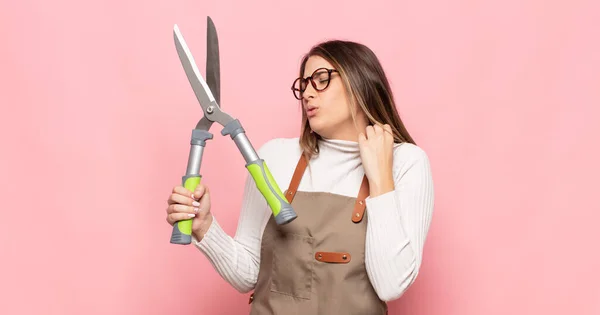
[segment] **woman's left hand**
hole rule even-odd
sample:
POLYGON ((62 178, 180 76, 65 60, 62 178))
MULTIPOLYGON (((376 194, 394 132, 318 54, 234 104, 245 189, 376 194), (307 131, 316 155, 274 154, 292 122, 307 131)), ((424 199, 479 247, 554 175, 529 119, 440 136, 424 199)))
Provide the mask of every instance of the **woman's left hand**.
POLYGON ((394 190, 393 171, 392 173, 394 139, 392 133, 391 127, 387 124, 382 127, 377 125, 367 127, 365 133, 360 133, 358 139, 360 151, 360 155, 365 173, 369 181, 370 191, 371 198, 394 190))

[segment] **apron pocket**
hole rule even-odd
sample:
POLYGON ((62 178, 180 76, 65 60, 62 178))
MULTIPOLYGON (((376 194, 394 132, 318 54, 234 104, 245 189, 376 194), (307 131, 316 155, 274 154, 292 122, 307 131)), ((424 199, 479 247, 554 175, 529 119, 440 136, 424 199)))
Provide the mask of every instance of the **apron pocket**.
POLYGON ((292 296, 297 298, 310 299, 312 286, 314 255, 314 237, 289 233, 277 238, 273 245, 273 256, 271 282, 271 291, 292 296))

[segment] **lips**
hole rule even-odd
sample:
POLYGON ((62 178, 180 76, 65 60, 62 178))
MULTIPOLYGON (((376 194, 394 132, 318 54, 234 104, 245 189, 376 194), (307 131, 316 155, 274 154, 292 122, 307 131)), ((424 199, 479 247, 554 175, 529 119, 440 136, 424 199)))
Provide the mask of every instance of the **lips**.
POLYGON ((306 113, 308 117, 312 117, 315 116, 318 110, 318 107, 313 105, 310 105, 306 107, 306 113))

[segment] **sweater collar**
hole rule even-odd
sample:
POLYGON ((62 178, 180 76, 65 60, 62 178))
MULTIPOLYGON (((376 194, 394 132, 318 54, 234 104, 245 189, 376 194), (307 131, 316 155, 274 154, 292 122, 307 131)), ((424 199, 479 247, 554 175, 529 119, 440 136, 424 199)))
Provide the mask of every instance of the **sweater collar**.
POLYGON ((319 146, 326 148, 330 150, 337 151, 345 153, 360 153, 359 144, 355 141, 335 139, 322 138, 319 142, 319 146))

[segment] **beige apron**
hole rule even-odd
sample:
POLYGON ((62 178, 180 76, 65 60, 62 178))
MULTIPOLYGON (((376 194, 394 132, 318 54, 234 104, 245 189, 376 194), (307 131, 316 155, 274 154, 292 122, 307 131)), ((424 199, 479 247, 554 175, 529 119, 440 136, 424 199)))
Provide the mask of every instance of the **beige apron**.
POLYGON ((380 315, 387 314, 387 304, 378 298, 369 280, 365 266, 365 241, 366 233, 365 198, 369 195, 368 182, 365 175, 357 198, 322 192, 307 192, 297 191, 301 179, 307 164, 306 158, 301 157, 297 165, 289 187, 285 193, 299 217, 285 226, 276 225, 272 215, 265 228, 262 240, 260 266, 256 288, 250 298, 251 308, 251 315, 333 315, 337 314, 352 315, 380 315))

